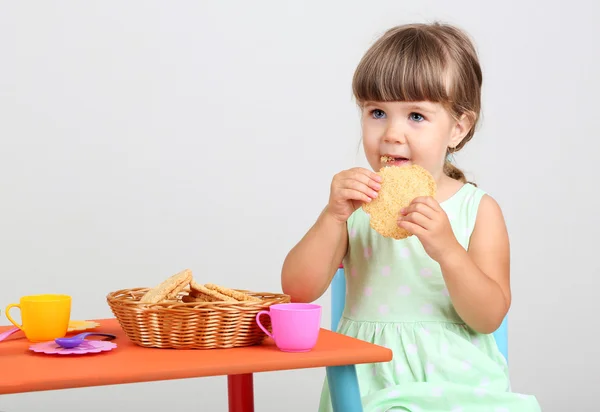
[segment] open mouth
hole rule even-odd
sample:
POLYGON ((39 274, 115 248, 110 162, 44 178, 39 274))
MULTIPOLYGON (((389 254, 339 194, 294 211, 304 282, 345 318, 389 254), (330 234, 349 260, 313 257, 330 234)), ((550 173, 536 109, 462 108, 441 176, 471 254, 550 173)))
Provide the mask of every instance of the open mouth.
POLYGON ((380 158, 382 163, 387 164, 399 164, 407 161, 410 159, 401 156, 395 157, 387 155, 384 155, 380 158))

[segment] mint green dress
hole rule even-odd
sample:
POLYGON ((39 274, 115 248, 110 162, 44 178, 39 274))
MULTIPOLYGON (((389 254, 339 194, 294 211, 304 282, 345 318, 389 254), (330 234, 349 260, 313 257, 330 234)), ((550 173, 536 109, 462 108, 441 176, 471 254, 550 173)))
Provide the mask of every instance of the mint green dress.
MULTIPOLYGON (((347 288, 345 308, 337 332, 390 348, 393 352, 393 360, 386 363, 356 365, 364 412, 402 411, 419 412, 537 412, 541 409, 534 396, 511 392, 507 363, 497 346, 493 335, 477 333, 465 324, 454 310, 438 263, 428 256, 416 235, 402 240, 386 239, 370 228, 368 215, 360 208, 348 219, 349 247, 344 262, 347 288)), ((455 195, 440 204, 448 216, 455 235, 462 246, 468 248, 469 239, 475 224, 478 207, 484 191, 467 183, 455 195)), ((319 407, 320 412, 332 411, 326 378, 319 407)))

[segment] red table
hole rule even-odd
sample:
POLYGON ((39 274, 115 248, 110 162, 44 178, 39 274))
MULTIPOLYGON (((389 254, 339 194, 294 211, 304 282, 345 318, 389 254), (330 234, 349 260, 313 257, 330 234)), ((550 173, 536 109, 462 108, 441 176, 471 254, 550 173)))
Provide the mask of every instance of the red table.
MULTIPOLYGON (((128 339, 115 319, 100 319, 97 330, 117 335, 115 342, 118 346, 114 351, 79 357, 74 356, 37 354, 28 350, 30 344, 19 331, 0 344, 0 363, 2 370, 0 377, 0 395, 39 391, 177 379, 228 375, 229 412, 254 412, 253 373, 260 372, 319 367, 333 367, 349 365, 354 373, 354 364, 384 362, 392 360, 392 350, 326 330, 321 329, 317 345, 312 351, 304 353, 285 353, 278 350, 270 338, 261 345, 230 349, 200 350, 179 350, 144 348, 134 344, 128 339)), ((0 334, 9 328, 0 326, 0 334)))

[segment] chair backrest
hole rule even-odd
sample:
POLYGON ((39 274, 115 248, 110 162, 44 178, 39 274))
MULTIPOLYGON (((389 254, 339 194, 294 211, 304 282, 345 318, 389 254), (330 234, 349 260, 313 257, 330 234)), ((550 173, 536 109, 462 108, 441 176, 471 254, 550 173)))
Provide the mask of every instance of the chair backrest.
MULTIPOLYGON (((332 307, 331 312, 331 330, 336 331, 344 309, 345 304, 346 284, 344 269, 341 264, 331 283, 331 303, 332 307)), ((493 334, 494 338, 501 353, 508 362, 508 327, 507 316, 505 318, 500 326, 493 334)))

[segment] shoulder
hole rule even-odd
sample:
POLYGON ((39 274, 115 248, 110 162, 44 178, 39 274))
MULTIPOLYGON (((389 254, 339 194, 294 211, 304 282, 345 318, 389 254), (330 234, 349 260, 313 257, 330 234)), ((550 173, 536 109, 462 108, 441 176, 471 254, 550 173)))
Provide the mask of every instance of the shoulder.
POLYGON ((507 229, 503 212, 498 202, 490 194, 483 193, 479 202, 476 215, 475 223, 471 239, 471 246, 475 243, 484 243, 485 245, 496 244, 504 244, 508 242, 508 238, 507 229))
POLYGON ((500 221, 504 223, 504 217, 503 212, 498 202, 491 196, 489 194, 483 193, 480 200, 477 214, 476 225, 480 223, 485 224, 489 224, 500 221))

